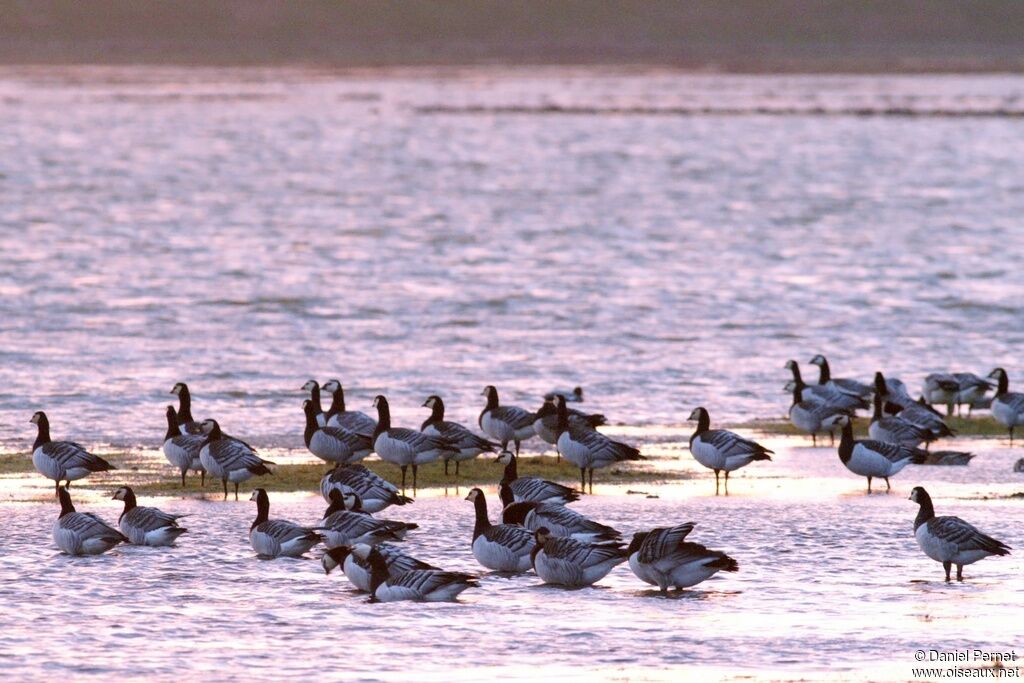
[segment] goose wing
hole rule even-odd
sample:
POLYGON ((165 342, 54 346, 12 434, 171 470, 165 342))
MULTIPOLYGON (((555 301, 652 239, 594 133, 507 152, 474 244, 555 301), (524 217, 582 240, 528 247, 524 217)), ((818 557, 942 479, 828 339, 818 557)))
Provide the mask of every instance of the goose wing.
POLYGON ((129 525, 142 531, 147 532, 166 527, 176 527, 179 515, 174 515, 163 512, 156 508, 138 506, 125 513, 124 519, 129 525))
POLYGON ((514 556, 528 554, 535 544, 533 533, 518 525, 501 524, 492 526, 483 533, 487 540, 506 549, 514 556))
POLYGON ((104 471, 113 469, 107 461, 100 457, 86 451, 84 447, 76 442, 64 441, 52 441, 42 446, 43 453, 51 458, 66 469, 81 468, 91 471, 104 471))
POLYGON ((857 441, 855 443, 883 457, 893 463, 896 463, 908 459, 917 464, 923 462, 927 456, 927 452, 920 449, 913 448, 894 443, 878 441, 869 439, 857 441))
POLYGON ((720 455, 726 458, 738 456, 772 454, 774 452, 755 442, 744 438, 728 430, 709 430, 700 435, 703 442, 712 445, 720 455))
POLYGON ((543 549, 546 556, 552 561, 580 569, 600 564, 609 560, 623 558, 625 551, 619 543, 604 543, 592 544, 584 543, 568 537, 556 537, 547 539, 543 549))
POLYGON ((387 433, 393 439, 406 444, 416 452, 420 452, 437 449, 446 450, 450 450, 454 449, 447 439, 426 434, 422 432, 406 428, 390 428, 387 433))
POLYGON ((978 550, 997 555, 1005 555, 1009 553, 1009 546, 985 534, 972 525, 955 516, 943 516, 941 517, 934 517, 926 522, 929 533, 947 543, 954 544, 959 552, 978 550))
POLYGON ((273 539, 279 544, 283 544, 289 541, 302 538, 312 540, 320 537, 315 531, 286 520, 267 520, 256 526, 254 530, 265 534, 273 539))
POLYGON ((494 452, 498 451, 498 445, 476 434, 461 424, 447 421, 441 421, 433 425, 440 431, 442 438, 461 449, 479 449, 485 452, 494 452))
POLYGON ((621 442, 617 442, 589 427, 581 428, 570 421, 569 430, 572 440, 585 446, 590 453, 592 462, 615 462, 642 459, 639 450, 621 442))
POLYGON ((257 474, 266 472, 266 464, 271 464, 259 457, 251 447, 239 440, 231 438, 223 438, 208 443, 208 454, 226 471, 232 471, 246 469, 257 474))
MULTIPOLYGON (((417 559, 405 553, 396 547, 389 544, 382 543, 376 546, 378 551, 386 561, 390 575, 397 576, 413 570, 436 569, 439 568, 417 559)), ((370 567, 366 565, 367 570, 370 567)))
POLYGON ((366 414, 360 411, 345 411, 328 416, 328 426, 336 426, 363 435, 372 435, 376 428, 376 421, 366 414))
POLYGON ((350 451, 354 452, 366 450, 372 448, 370 437, 347 429, 342 427, 321 427, 319 431, 331 439, 335 441, 342 447, 350 451))
POLYGON ((1006 393, 998 397, 999 401, 1013 410, 1018 413, 1024 412, 1024 393, 1006 393))
POLYGON ((516 430, 525 428, 531 426, 535 418, 535 414, 520 407, 516 406, 499 406, 491 410, 491 414, 492 418, 502 421, 509 425, 516 430))
POLYGON ((127 538, 117 530, 111 527, 95 515, 91 513, 72 512, 59 518, 58 528, 61 533, 77 537, 82 540, 90 538, 97 538, 127 542, 127 538))
POLYGON ((609 526, 596 522, 573 510, 561 504, 549 503, 538 506, 534 511, 534 528, 544 526, 548 528, 557 536, 565 535, 572 536, 578 534, 584 534, 609 540, 613 540, 621 537, 621 533, 609 526))
POLYGON ((674 553, 694 527, 694 523, 690 522, 667 528, 656 528, 651 530, 641 545, 639 552, 639 561, 646 564, 652 564, 674 553))
POLYGON ((419 569, 392 576, 388 579, 387 584, 391 589, 392 594, 407 595, 407 599, 420 599, 454 584, 460 584, 468 586, 476 586, 475 576, 466 573, 445 571, 436 569, 419 569))
POLYGON ((555 499, 567 502, 578 500, 579 496, 572 488, 550 481, 532 477, 521 477, 509 483, 516 501, 548 502, 555 499))

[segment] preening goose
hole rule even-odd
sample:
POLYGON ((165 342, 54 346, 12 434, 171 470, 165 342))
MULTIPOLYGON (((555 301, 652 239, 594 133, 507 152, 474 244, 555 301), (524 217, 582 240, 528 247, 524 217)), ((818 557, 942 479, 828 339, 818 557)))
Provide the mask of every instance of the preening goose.
POLYGON ((412 498, 400 494, 398 488, 372 471, 359 464, 339 464, 322 478, 320 487, 323 498, 329 503, 331 502, 331 491, 336 490, 343 494, 351 492, 357 494, 361 500, 364 510, 371 513, 376 513, 392 505, 405 505, 413 502, 412 498))
POLYGON ((281 557, 299 557, 322 541, 323 537, 313 529, 307 528, 286 520, 269 520, 269 498, 264 488, 255 488, 250 499, 257 503, 257 515, 251 526, 249 535, 252 547, 260 557, 272 558, 281 557))
POLYGON ((513 573, 527 572, 531 566, 531 553, 534 543, 533 533, 521 526, 508 524, 493 525, 489 520, 485 496, 481 489, 473 487, 465 499, 474 503, 475 519, 471 547, 473 555, 482 566, 493 571, 513 573))
POLYGON ((923 395, 927 403, 931 405, 944 404, 947 408, 947 416, 952 415, 954 406, 959 392, 959 380, 950 373, 933 373, 926 376, 923 389, 923 395))
POLYGON ((951 566, 955 564, 957 568, 957 581, 963 581, 963 566, 993 555, 998 556, 1009 555, 1011 548, 1004 543, 983 533, 972 525, 957 517, 951 516, 936 517, 931 498, 923 487, 918 486, 913 489, 909 498, 919 504, 920 508, 914 522, 914 533, 919 546, 927 556, 941 563, 945 571, 945 581, 950 582, 951 566))
POLYGON ((109 471, 116 469, 104 459, 88 452, 80 444, 69 441, 51 441, 48 418, 43 411, 37 411, 29 421, 37 426, 37 437, 33 445, 32 461, 36 470, 45 477, 55 481, 55 493, 59 492, 61 480, 65 481, 69 485, 70 481, 85 478, 89 473, 109 471))
POLYGON ((313 416, 317 426, 322 427, 327 426, 327 416, 322 409, 320 393, 320 386, 316 380, 310 379, 302 386, 302 390, 310 392, 310 397, 308 400, 312 407, 313 416))
POLYGON ((373 437, 374 450, 381 459, 399 466, 402 474, 402 489, 404 493, 407 469, 411 464, 413 473, 413 490, 416 491, 418 467, 446 457, 453 457, 459 450, 445 439, 410 429, 391 427, 390 411, 387 399, 382 395, 378 395, 373 402, 378 411, 377 425, 373 437))
POLYGON ((330 463, 351 463, 367 457, 372 451, 372 445, 370 437, 358 434, 339 427, 321 426, 317 420, 319 413, 311 401, 307 399, 303 403, 305 418, 304 441, 308 450, 317 457, 330 463))
POLYGON ((459 476, 459 466, 462 461, 469 460, 483 453, 492 453, 498 451, 498 445, 487 440, 475 434, 461 424, 445 420, 445 408, 444 403, 440 396, 432 395, 426 399, 423 406, 431 409, 431 415, 422 423, 421 430, 425 434, 443 439, 455 447, 458 451, 449 451, 449 456, 444 459, 445 474, 448 475, 449 463, 454 459, 456 468, 455 475, 459 476))
POLYGON ((364 511, 356 510, 358 497, 352 493, 344 493, 333 489, 330 493, 331 502, 316 530, 324 532, 325 542, 328 548, 361 543, 372 545, 383 542, 403 540, 408 532, 418 528, 418 524, 376 519, 364 511))
POLYGON ((853 440, 852 424, 846 424, 843 429, 842 436, 838 449, 840 459, 846 468, 855 474, 867 477, 869 494, 871 490, 871 480, 875 477, 885 478, 888 492, 891 488, 888 478, 900 472, 908 463, 921 464, 927 459, 927 452, 920 449, 908 447, 900 444, 883 442, 875 440, 853 440))
POLYGON ((786 362, 785 367, 791 371, 793 380, 785 385, 784 391, 791 394, 798 386, 802 391, 803 400, 824 404, 850 411, 869 408, 869 404, 865 399, 841 391, 831 384, 821 385, 809 385, 803 380, 797 362, 791 359, 786 362))
POLYGON ((577 386, 570 390, 564 389, 557 389, 549 392, 544 395, 544 400, 549 401, 553 403, 557 396, 562 396, 566 402, 578 402, 582 403, 584 400, 582 387, 577 386))
POLYGON ((589 427, 576 424, 569 420, 564 398, 559 396, 555 398, 558 419, 557 430, 559 434, 557 445, 559 451, 565 459, 580 469, 581 483, 581 491, 585 491, 587 473, 589 472, 590 493, 593 493, 593 477, 594 469, 607 467, 614 463, 630 460, 639 460, 644 459, 639 450, 622 442, 617 442, 589 427))
POLYGON ((510 451, 505 450, 497 457, 496 462, 504 464, 505 468, 501 482, 501 498, 503 505, 522 501, 549 502, 563 504, 579 500, 579 494, 569 487, 550 481, 534 477, 518 477, 517 456, 510 451))
POLYGON ((535 435, 533 424, 534 420, 534 414, 522 408, 515 406, 499 406, 499 398, 497 390, 493 385, 489 385, 482 391, 488 402, 478 418, 479 425, 484 432, 501 444, 502 450, 506 450, 510 441, 514 443, 516 456, 519 454, 521 442, 530 438, 535 435))
POLYGON ((728 494, 728 481, 729 473, 747 465, 752 461, 769 460, 774 452, 751 440, 745 439, 730 431, 724 430, 710 430, 710 418, 707 410, 703 407, 698 407, 691 412, 689 419, 698 421, 698 425, 690 440, 690 451, 697 462, 714 471, 716 479, 716 496, 719 489, 719 473, 725 471, 725 489, 728 494))
POLYGON ((630 567, 636 576, 647 583, 658 586, 662 593, 667 593, 669 587, 673 586, 678 590, 701 583, 720 571, 738 572, 738 562, 721 551, 710 550, 701 544, 684 541, 695 525, 691 522, 668 528, 659 528, 635 533, 628 549, 630 567))
POLYGON ((200 453, 201 448, 206 439, 205 435, 197 434, 181 433, 176 412, 173 406, 168 406, 166 412, 168 427, 163 445, 163 451, 168 462, 180 471, 183 489, 184 488, 186 474, 189 469, 199 472, 201 477, 201 487, 205 486, 205 470, 201 462, 200 453))
POLYGON ((876 396, 881 396, 884 400, 885 411, 895 414, 902 420, 930 432, 934 438, 952 437, 956 434, 943 420, 940 414, 929 406, 916 401, 906 394, 905 388, 894 390, 891 381, 884 378, 881 372, 876 372, 875 379, 875 390, 876 396))
POLYGON ((332 394, 332 402, 326 414, 327 418, 327 425, 333 427, 340 427, 364 435, 372 435, 376 427, 376 421, 365 413, 360 411, 346 411, 344 391, 339 379, 332 379, 323 385, 323 390, 332 394))
POLYGON ((356 544, 352 551, 356 557, 367 562, 370 567, 370 584, 371 602, 389 602, 406 600, 432 602, 453 600, 466 589, 479 586, 474 575, 458 572, 452 572, 435 569, 414 569, 398 574, 391 574, 388 569, 387 562, 376 548, 365 544, 356 544))
POLYGON ((261 459, 252 447, 238 439, 224 434, 216 420, 209 419, 201 423, 206 434, 206 439, 200 449, 200 459, 204 469, 214 477, 222 480, 225 501, 228 495, 227 484, 229 480, 234 483, 235 497, 237 501, 239 484, 255 475, 267 475, 273 473, 267 466, 275 463, 261 459))
POLYGON ((1011 393, 1008 389, 1008 377, 1005 369, 998 367, 993 370, 989 376, 997 381, 997 387, 991 406, 992 415, 998 422, 1008 428, 1011 447, 1013 442, 1014 428, 1019 425, 1024 424, 1024 393, 1011 393))
POLYGON ((505 524, 517 524, 532 532, 546 526, 552 536, 567 536, 583 542, 592 543, 615 541, 621 541, 621 533, 609 526, 598 523, 563 505, 555 503, 540 503, 533 501, 524 501, 509 503, 502 511, 502 519, 505 524))
POLYGON ((803 400, 802 394, 803 390, 800 384, 794 382, 793 401, 789 411, 789 417, 792 424, 802 430, 812 435, 812 445, 816 447, 816 437, 819 432, 827 432, 834 443, 834 431, 850 420, 850 415, 847 410, 832 405, 803 400))
POLYGON ((873 398, 874 410, 869 427, 869 435, 873 440, 903 445, 911 448, 915 448, 922 443, 929 443, 936 438, 930 430, 923 428, 903 419, 900 415, 894 416, 884 416, 883 411, 884 396, 876 392, 873 398))
POLYGON ((622 544, 613 542, 592 544, 579 541, 569 537, 554 537, 545 526, 534 532, 535 544, 531 554, 533 566, 538 576, 546 583, 570 587, 578 587, 589 586, 603 578, 617 565, 625 561, 628 556, 622 544))
POLYGON ((61 512, 53 527, 53 538, 60 550, 69 555, 100 555, 120 543, 127 542, 128 538, 93 514, 76 512, 69 493, 65 487, 58 486, 57 494, 61 505, 61 512))
MULTIPOLYGON (((367 561, 356 556, 352 551, 352 546, 341 546, 328 549, 322 557, 321 562, 326 574, 330 574, 336 567, 341 566, 344 573, 352 585, 358 590, 367 593, 371 591, 371 568, 367 561)), ((384 543, 374 546, 384 559, 387 566, 388 574, 397 576, 413 570, 437 570, 438 568, 407 555, 396 547, 384 543)))
POLYGON ((131 487, 123 486, 114 493, 113 499, 124 501, 124 508, 119 518, 118 524, 121 531, 132 544, 157 547, 172 545, 179 536, 188 530, 179 526, 177 520, 185 515, 167 514, 156 508, 138 506, 135 495, 131 487))
POLYGON ((870 385, 854 380, 842 378, 832 378, 828 361, 823 355, 818 354, 809 361, 811 365, 817 365, 819 368, 819 385, 835 387, 838 391, 864 399, 868 398, 871 394, 873 390, 870 385))
MULTIPOLYGON (((533 424, 536 435, 549 444, 557 446, 558 434, 558 414, 555 399, 545 401, 535 414, 535 419, 533 424)), ((567 409, 570 423, 575 426, 593 429, 606 423, 606 417, 601 414, 588 414, 572 409, 567 409)))
POLYGON ((968 405, 968 416, 969 418, 974 408, 986 404, 986 394, 994 388, 986 378, 982 378, 973 373, 952 373, 952 376, 958 380, 958 390, 956 398, 958 413, 962 415, 962 405, 968 405))
POLYGON ((203 427, 202 423, 195 421, 191 412, 191 401, 190 392, 188 386, 184 383, 179 382, 175 384, 170 393, 178 397, 179 403, 177 414, 179 429, 182 434, 203 434, 203 427))

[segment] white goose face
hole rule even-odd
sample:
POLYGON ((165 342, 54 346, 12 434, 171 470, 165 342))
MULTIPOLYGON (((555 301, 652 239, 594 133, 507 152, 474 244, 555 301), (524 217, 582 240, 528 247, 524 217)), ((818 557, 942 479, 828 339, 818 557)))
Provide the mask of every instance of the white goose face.
POLYGON ((378 396, 374 398, 372 405, 374 408, 378 407, 381 397, 382 396, 378 396))
POLYGON ((470 491, 465 500, 475 502, 482 493, 479 489, 475 488, 470 491))
POLYGON ((825 360, 823 356, 819 354, 813 357, 808 363, 815 365, 820 365, 824 364, 825 360))
POLYGON ((371 546, 364 544, 358 544, 352 547, 352 553, 358 558, 364 560, 368 559, 368 557, 371 551, 371 546))
POLYGON ((912 491, 908 499, 912 501, 920 504, 919 495, 919 491, 920 487, 915 487, 912 491))
POLYGON ((39 424, 44 414, 40 411, 36 411, 30 419, 30 423, 35 424, 39 424))
POLYGON ((321 389, 329 393, 333 393, 338 390, 340 386, 340 382, 336 379, 332 379, 322 385, 321 389))
POLYGON ((182 383, 176 383, 170 392, 171 394, 176 395, 180 395, 185 385, 182 383))
POLYGON ((345 493, 344 493, 342 498, 344 505, 347 510, 351 510, 355 508, 357 499, 356 494, 350 491, 345 493))
POLYGON ((510 451, 505 450, 500 453, 496 458, 496 462, 503 464, 509 464, 514 456, 514 454, 510 451))
POLYGON ((699 420, 700 418, 701 408, 695 408, 691 413, 688 418, 688 420, 699 420))
POLYGON ((126 487, 121 487, 116 491, 112 497, 112 499, 117 500, 124 501, 127 496, 128 490, 126 487))
POLYGON ((255 490, 254 490, 250 497, 249 501, 255 501, 258 499, 259 495, 259 489, 255 490))
POLYGON ((215 420, 211 419, 206 419, 202 421, 201 426, 203 432, 209 434, 217 424, 215 420))
POLYGON ((796 386, 796 382, 792 381, 787 382, 783 389, 784 393, 791 393, 795 390, 796 386))
POLYGON ((428 408, 433 409, 436 404, 436 399, 433 395, 427 399, 423 405, 428 408))
POLYGON ((792 370, 796 366, 796 362, 793 360, 788 360, 785 365, 783 369, 792 370))
POLYGON ((310 391, 314 390, 318 386, 315 380, 309 380, 300 388, 304 391, 310 391))

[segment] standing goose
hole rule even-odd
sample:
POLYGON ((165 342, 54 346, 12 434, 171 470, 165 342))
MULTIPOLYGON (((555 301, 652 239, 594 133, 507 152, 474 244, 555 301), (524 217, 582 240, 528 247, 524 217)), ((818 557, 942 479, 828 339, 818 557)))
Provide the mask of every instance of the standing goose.
POLYGON ((909 499, 919 504, 920 508, 914 522, 915 537, 919 546, 927 556, 941 563, 945 571, 945 581, 950 582, 951 565, 955 564, 957 568, 957 581, 963 581, 963 565, 971 564, 991 555, 1002 556, 1009 555, 1011 548, 1004 543, 985 534, 972 525, 955 516, 936 517, 931 498, 923 487, 917 486, 912 491, 909 499))
POLYGON ((403 540, 408 531, 418 528, 418 524, 376 519, 364 511, 356 509, 358 500, 355 494, 331 490, 330 495, 331 502, 324 514, 321 522, 317 529, 324 532, 325 542, 328 548, 363 543, 374 545, 382 542, 403 540))
POLYGON ((128 538, 93 514, 76 512, 69 493, 65 487, 58 486, 57 494, 61 505, 61 512, 53 527, 53 538, 60 550, 69 555, 100 555, 120 543, 128 542, 128 538))
POLYGON ((988 380, 973 373, 951 373, 958 382, 958 390, 956 398, 958 413, 962 415, 962 405, 969 405, 968 416, 969 418, 974 407, 985 403, 987 394, 993 387, 988 380))
POLYGON ((326 413, 328 426, 339 427, 364 435, 372 435, 376 427, 376 421, 366 414, 360 411, 347 411, 345 405, 344 390, 339 380, 333 378, 323 385, 323 390, 333 395, 331 405, 326 413))
POLYGON ((336 490, 343 494, 351 492, 357 494, 362 501, 363 509, 371 513, 376 513, 392 505, 405 505, 413 502, 413 499, 400 494, 398 488, 363 465, 340 463, 322 478, 320 487, 323 498, 329 503, 331 502, 331 491, 336 490))
POLYGON ((322 427, 327 426, 327 416, 321 408, 320 386, 316 380, 310 379, 302 386, 301 390, 310 392, 310 397, 308 400, 312 407, 313 416, 317 426, 322 427))
POLYGON ((869 427, 869 435, 873 440, 903 445, 914 449, 924 441, 927 445, 935 438, 932 432, 903 419, 900 415, 894 416, 883 416, 883 409, 884 396, 876 392, 873 398, 874 410, 869 427))
POLYGON ((206 439, 200 449, 200 459, 204 469, 214 477, 222 480, 225 501, 228 495, 227 482, 234 482, 235 498, 237 502, 239 484, 255 475, 267 475, 273 473, 267 466, 275 463, 261 459, 252 447, 240 440, 224 434, 216 420, 208 419, 201 424, 206 434, 206 439))
POLYGON ((393 574, 389 572, 386 560, 376 548, 365 544, 356 544, 351 552, 370 566, 370 584, 371 602, 416 601, 433 602, 454 600, 460 593, 469 588, 478 587, 475 576, 466 573, 445 571, 437 569, 414 569, 398 574, 393 574))
POLYGON ((500 442, 502 450, 507 450, 509 441, 514 442, 516 455, 518 456, 521 442, 530 438, 535 435, 534 426, 534 414, 522 408, 515 406, 499 406, 499 398, 497 390, 493 385, 488 385, 483 391, 482 395, 486 397, 487 403, 478 420, 480 428, 491 437, 500 442))
POLYGON ((906 394, 905 387, 901 392, 898 388, 895 392, 890 380, 885 379, 881 372, 876 372, 875 379, 875 389, 876 395, 881 395, 885 402, 885 411, 894 413, 901 419, 927 431, 935 438, 950 437, 955 436, 955 432, 949 428, 938 413, 928 405, 917 402, 906 394))
POLYGON ((501 482, 501 499, 504 506, 513 502, 530 501, 543 503, 547 502, 563 504, 579 500, 579 494, 569 487, 550 481, 534 477, 519 477, 517 467, 517 456, 510 451, 504 450, 495 461, 506 465, 501 482))
POLYGON ((812 445, 816 447, 816 434, 825 430, 834 444, 834 431, 850 420, 850 415, 847 410, 827 404, 803 400, 803 389, 800 384, 794 384, 793 395, 793 402, 789 411, 789 417, 792 424, 802 430, 812 435, 812 445))
POLYGON ((308 399, 303 402, 305 417, 304 441, 308 450, 317 457, 330 463, 348 463, 360 460, 368 456, 373 451, 369 436, 363 436, 339 427, 322 426, 318 421, 318 408, 308 399))
POLYGON ((1013 442, 1014 427, 1024 423, 1024 393, 1011 393, 1008 389, 1008 377, 1004 368, 996 367, 989 376, 997 381, 996 393, 992 401, 991 410, 993 417, 1000 423, 1008 428, 1011 447, 1013 442))
POLYGON ((593 493, 593 477, 594 469, 607 467, 614 463, 629 460, 639 460, 644 459, 639 450, 626 444, 615 441, 589 427, 577 426, 569 420, 564 397, 558 396, 556 400, 558 423, 558 450, 565 458, 580 469, 581 481, 581 491, 585 491, 587 471, 589 471, 590 493, 593 493))
POLYGON ((846 468, 855 474, 867 477, 869 494, 871 490, 871 480, 875 477, 885 478, 888 492, 891 488, 888 478, 900 472, 908 463, 923 464, 928 455, 926 451, 894 443, 888 443, 875 440, 853 440, 852 424, 848 424, 843 427, 842 437, 838 449, 839 457, 846 468))
MULTIPOLYGON (((554 398, 544 402, 539 410, 534 414, 535 418, 533 425, 536 435, 549 444, 557 446, 558 436, 558 413, 554 398)), ((570 423, 576 426, 594 429, 599 426, 606 424, 606 417, 601 414, 588 414, 572 409, 567 409, 570 423)))
POLYGON ((251 544, 258 556, 268 558, 301 556, 323 540, 322 536, 314 530, 296 524, 286 520, 269 520, 269 498, 264 488, 255 488, 250 499, 257 502, 257 515, 251 526, 249 535, 251 544))
POLYGON ((703 407, 698 407, 691 412, 688 420, 696 420, 699 424, 690 439, 690 451, 697 462, 714 471, 716 479, 716 496, 719 489, 719 473, 725 471, 725 489, 728 494, 728 481, 729 473, 747 465, 752 461, 769 460, 774 452, 753 441, 745 439, 730 431, 724 430, 710 430, 710 419, 708 411, 703 407))
POLYGON ((45 477, 55 481, 55 493, 59 492, 61 480, 66 481, 69 487, 71 481, 86 477, 89 473, 109 471, 116 469, 104 459, 88 452, 80 444, 69 441, 51 441, 48 418, 43 411, 37 411, 29 421, 38 426, 37 437, 34 443, 32 461, 36 470, 45 477))
POLYGON ((431 416, 424 421, 420 430, 425 434, 443 439, 459 449, 444 459, 445 472, 447 476, 450 461, 454 460, 456 464, 455 475, 459 476, 459 466, 461 462, 475 457, 482 453, 492 453, 497 451, 497 445, 473 433, 463 425, 444 420, 445 412, 444 403, 440 396, 430 395, 422 406, 432 409, 431 416))
POLYGON ((577 402, 582 403, 584 400, 582 387, 576 386, 571 390, 561 389, 557 389, 547 393, 543 396, 545 401, 553 402, 557 396, 563 396, 566 402, 577 402))
POLYGON ((179 403, 177 414, 179 429, 182 434, 203 434, 203 427, 201 423, 195 421, 192 416, 191 409, 191 401, 190 392, 186 384, 180 382, 175 384, 170 393, 178 397, 179 403))
POLYGON ((855 380, 840 378, 832 378, 830 372, 830 367, 826 358, 822 355, 818 354, 808 362, 819 367, 819 385, 831 386, 841 392, 864 399, 870 396, 873 390, 870 385, 855 380))
POLYGON ((798 365, 795 360, 789 359, 784 367, 792 372, 793 380, 785 386, 786 393, 792 393, 797 386, 801 387, 803 399, 814 403, 825 404, 851 411, 868 408, 869 405, 865 399, 841 391, 831 384, 821 385, 808 385, 802 378, 798 365))
POLYGON ((177 415, 173 406, 168 406, 166 412, 168 427, 163 445, 163 451, 167 460, 180 471, 183 489, 185 485, 185 477, 188 470, 198 471, 201 476, 201 487, 205 486, 205 473, 200 456, 200 451, 206 437, 199 434, 183 434, 179 428, 177 415))
POLYGON ((960 384, 958 379, 949 373, 933 373, 926 376, 923 389, 923 395, 927 403, 931 405, 945 404, 947 408, 947 416, 951 416, 958 396, 960 384))
POLYGON ((583 542, 592 543, 621 541, 621 533, 611 527, 598 523, 563 505, 555 503, 540 503, 531 501, 509 503, 502 511, 502 519, 505 524, 517 524, 532 532, 542 527, 547 527, 552 536, 567 536, 583 542))
MULTIPOLYGON (((321 563, 327 575, 339 566, 348 579, 357 590, 364 592, 371 592, 371 569, 367 561, 356 556, 352 551, 352 546, 340 546, 327 550, 321 559, 321 563)), ((397 576, 409 571, 435 569, 439 568, 414 558, 406 554, 395 546, 382 543, 374 546, 384 559, 387 566, 388 574, 397 576)))
POLYGON ((603 578, 617 565, 627 560, 628 555, 621 543, 604 543, 592 544, 579 541, 569 537, 554 537, 545 526, 534 531, 535 545, 531 554, 533 566, 538 576, 546 583, 570 587, 578 587, 589 586, 603 578))
POLYGON ((465 498, 473 503, 475 508, 475 521, 471 546, 473 555, 482 566, 493 571, 513 573, 520 573, 528 571, 532 565, 531 554, 534 543, 533 533, 521 526, 506 524, 493 525, 489 520, 485 496, 481 489, 473 488, 465 498))
POLYGON ((381 459, 399 466, 402 474, 402 489, 404 493, 407 469, 411 464, 413 473, 413 491, 417 486, 417 474, 418 466, 430 463, 442 458, 451 457, 459 451, 445 439, 406 428, 392 428, 388 400, 382 395, 378 395, 373 402, 378 411, 378 421, 373 436, 374 450, 381 459))
POLYGON ((669 528, 659 528, 635 533, 628 549, 630 567, 636 576, 647 583, 658 586, 662 593, 667 593, 669 587, 673 586, 678 590, 701 583, 720 571, 738 572, 738 562, 722 552, 710 550, 701 544, 686 542, 685 538, 694 527, 694 523, 686 523, 669 528))
POLYGON ((112 499, 124 501, 124 508, 119 518, 118 524, 121 531, 132 544, 156 547, 171 546, 179 536, 188 530, 179 526, 177 520, 185 515, 168 514, 152 507, 137 506, 136 497, 131 487, 123 486, 116 491, 112 499))

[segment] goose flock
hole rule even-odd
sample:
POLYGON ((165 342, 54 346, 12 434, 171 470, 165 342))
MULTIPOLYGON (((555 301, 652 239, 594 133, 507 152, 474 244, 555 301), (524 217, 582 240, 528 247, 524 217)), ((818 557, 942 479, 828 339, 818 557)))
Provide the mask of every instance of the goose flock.
MULTIPOLYGON (((694 522, 636 531, 628 543, 620 531, 580 514, 568 506, 593 489, 593 470, 644 457, 639 449, 598 432, 606 417, 567 408, 567 403, 583 403, 583 389, 549 391, 539 411, 500 403, 497 388, 488 384, 478 423, 483 435, 446 418, 443 397, 432 394, 421 404, 431 412, 418 429, 392 426, 388 398, 378 394, 372 402, 377 418, 346 408, 342 382, 333 378, 321 386, 314 379, 303 385, 304 444, 312 455, 332 465, 319 484, 327 506, 321 518, 306 524, 270 517, 270 497, 263 487, 251 491, 257 510, 249 532, 251 546, 260 558, 301 557, 322 543, 321 565, 327 574, 340 567, 352 585, 375 601, 449 600, 480 584, 478 576, 437 568, 400 550, 403 542, 419 524, 374 517, 391 506, 399 508, 415 502, 405 494, 409 468, 415 493, 419 467, 442 461, 447 476, 450 467, 485 454, 504 467, 498 486, 499 523, 492 523, 484 490, 473 487, 465 498, 473 505, 472 555, 483 569, 504 574, 534 573, 545 583, 568 587, 590 586, 624 563, 639 580, 665 591, 692 587, 721 572, 738 572, 738 562, 725 553, 688 540, 694 522), (536 435, 580 471, 580 489, 518 473, 521 444, 536 435), (358 462, 374 453, 400 470, 400 488, 358 462), (332 397, 324 412, 321 391, 332 397)), ((869 494, 873 478, 888 481, 910 464, 967 464, 972 453, 928 450, 932 441, 956 435, 933 405, 974 409, 987 407, 1013 438, 1014 427, 1024 424, 1024 394, 1009 393, 1006 370, 997 367, 985 379, 970 373, 934 373, 927 376, 920 399, 912 399, 901 381, 878 372, 871 383, 832 377, 828 359, 818 354, 809 362, 819 368, 818 384, 806 385, 795 360, 784 365, 793 375, 785 390, 793 395, 788 419, 817 445, 818 434, 841 432, 837 452, 843 467, 866 480, 869 494), (852 430, 857 411, 872 408, 868 439, 855 439, 852 430)), ((116 529, 93 514, 76 511, 69 492, 70 482, 115 467, 76 442, 51 440, 48 416, 40 410, 31 419, 38 429, 31 457, 37 472, 54 481, 61 509, 52 531, 57 548, 70 555, 99 555, 122 543, 171 547, 187 529, 178 523, 181 516, 139 505, 130 486, 121 486, 112 497, 125 503, 116 529)), ((180 404, 167 407, 163 452, 185 485, 188 471, 221 480, 225 501, 231 481, 237 501, 240 483, 273 473, 274 463, 262 458, 250 444, 224 432, 216 419, 193 419, 190 390, 180 382, 171 389, 180 404)), ((947 582, 954 564, 961 582, 963 566, 990 556, 1008 555, 1011 548, 956 517, 936 517, 929 493, 918 485, 909 497, 921 507, 914 524, 914 536, 925 555, 943 564, 947 582)), ((728 492, 729 474, 754 462, 771 461, 774 451, 726 429, 712 429, 709 411, 700 405, 688 417, 697 424, 688 444, 694 460, 715 474, 715 490, 728 492)))

